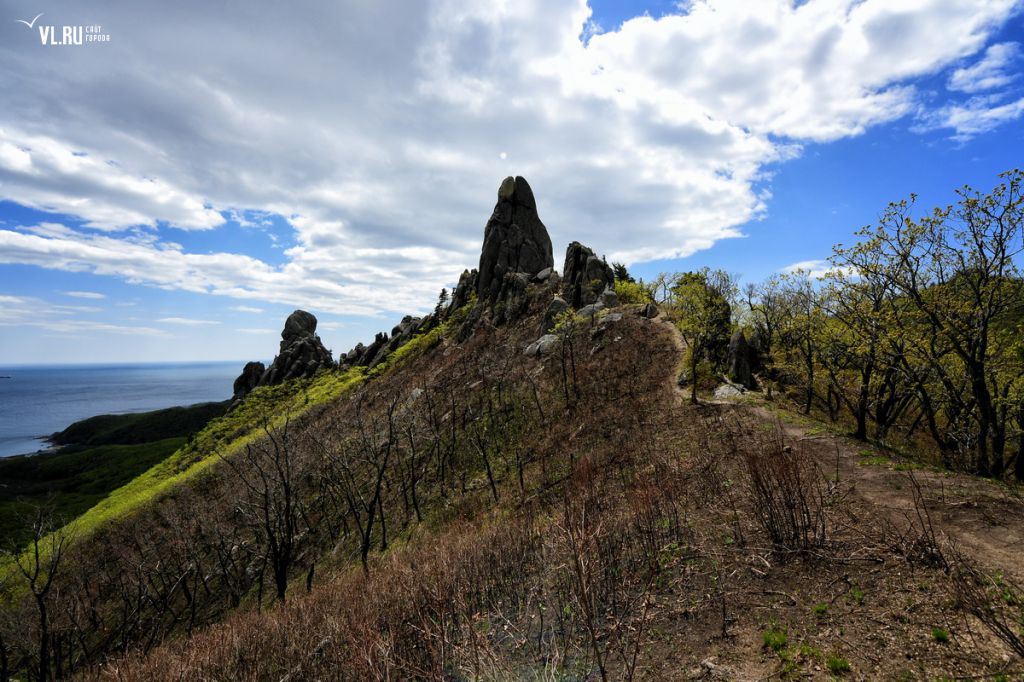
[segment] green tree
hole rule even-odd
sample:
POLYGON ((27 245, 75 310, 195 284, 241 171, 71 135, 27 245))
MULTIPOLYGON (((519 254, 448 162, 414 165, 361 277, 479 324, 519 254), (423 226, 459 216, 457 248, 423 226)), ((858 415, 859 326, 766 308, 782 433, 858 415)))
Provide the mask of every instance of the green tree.
POLYGON ((687 346, 687 359, 689 366, 691 393, 691 402, 697 403, 698 368, 702 359, 708 359, 714 364, 720 363, 729 340, 731 319, 731 310, 728 300, 734 294, 735 284, 730 275, 722 270, 711 270, 705 267, 701 271, 684 273, 677 278, 672 289, 673 303, 678 316, 677 326, 687 346))
POLYGON ((764 367, 763 375, 767 398, 772 400, 772 393, 777 377, 775 365, 775 354, 778 349, 781 334, 790 315, 789 300, 778 276, 773 276, 758 285, 748 284, 744 290, 745 301, 748 307, 750 323, 753 328, 752 341, 760 356, 764 367))
POLYGON ((611 265, 614 275, 616 281, 628 282, 631 283, 635 281, 633 277, 629 273, 625 264, 617 262, 613 262, 611 265))
POLYGON ((785 362, 800 379, 804 386, 803 412, 808 415, 812 408, 815 395, 816 370, 819 363, 819 344, 821 340, 825 318, 821 293, 807 272, 797 271, 780 276, 782 295, 786 301, 785 306, 789 313, 784 321, 781 333, 785 362))
POLYGON ((868 238, 859 248, 878 251, 878 262, 870 267, 869 274, 885 281, 908 303, 905 324, 917 329, 915 350, 927 360, 955 414, 965 416, 972 428, 957 439, 962 450, 974 450, 973 470, 980 475, 1000 475, 1006 466, 1005 452, 1012 397, 1020 380, 1019 368, 1010 369, 1014 350, 1000 334, 1020 319, 1023 294, 1017 260, 1024 249, 1023 201, 1021 195, 1024 173, 1016 170, 1000 175, 1003 181, 986 196, 966 186, 957 191, 958 202, 915 221, 909 216, 908 201, 891 205, 877 227, 859 233, 868 238), (966 383, 966 391, 956 390, 966 383))
POLYGON ((434 320, 435 324, 440 323, 449 301, 449 296, 446 288, 442 288, 438 297, 438 299, 434 309, 434 320))

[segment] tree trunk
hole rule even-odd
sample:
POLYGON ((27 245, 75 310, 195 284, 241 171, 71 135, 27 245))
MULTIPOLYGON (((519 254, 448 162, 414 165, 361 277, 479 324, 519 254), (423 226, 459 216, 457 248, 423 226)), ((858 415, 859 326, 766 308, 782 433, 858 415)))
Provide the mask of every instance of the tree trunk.
POLYGON ((698 404, 697 389, 697 369, 699 362, 699 356, 695 353, 691 353, 690 369, 691 399, 691 404, 698 404))
POLYGON ((36 597, 40 621, 39 666, 38 672, 40 682, 47 682, 49 679, 49 640, 48 617, 45 598, 36 597))

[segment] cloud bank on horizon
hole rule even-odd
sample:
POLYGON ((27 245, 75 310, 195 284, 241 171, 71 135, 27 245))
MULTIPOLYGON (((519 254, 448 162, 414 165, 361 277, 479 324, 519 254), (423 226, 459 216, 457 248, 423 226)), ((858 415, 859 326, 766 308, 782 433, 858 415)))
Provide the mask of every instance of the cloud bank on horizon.
MULTIPOLYGON (((45 221, 0 223, 0 263, 106 275, 135 284, 231 297, 242 311, 259 302, 300 306, 335 314, 401 313, 429 308, 439 287, 476 262, 484 224, 502 176, 516 173, 530 179, 556 246, 579 237, 611 259, 632 262, 688 255, 731 237, 767 211, 772 170, 811 143, 829 143, 905 117, 920 131, 941 130, 961 142, 1024 115, 1019 44, 990 40, 1021 8, 1019 0, 693 0, 664 18, 637 17, 608 32, 594 26, 586 0, 327 3, 306 11, 282 4, 161 3, 156 6, 113 0, 91 10, 78 2, 47 8, 46 20, 64 23, 102 22, 113 38, 109 44, 56 49, 43 46, 15 21, 0 22, 4 108, 0 115, 0 200, 47 213, 45 221), (222 243, 214 250, 190 250, 177 243, 183 231, 218 231, 230 220, 247 227, 270 216, 284 221, 292 232, 278 263, 251 253, 245 243, 222 243), (919 81, 943 77, 944 93, 938 100, 919 81)), ((12 19, 35 14, 33 3, 21 2, 5 11, 12 19)), ((202 325, 208 321, 167 316, 172 325, 202 325)))

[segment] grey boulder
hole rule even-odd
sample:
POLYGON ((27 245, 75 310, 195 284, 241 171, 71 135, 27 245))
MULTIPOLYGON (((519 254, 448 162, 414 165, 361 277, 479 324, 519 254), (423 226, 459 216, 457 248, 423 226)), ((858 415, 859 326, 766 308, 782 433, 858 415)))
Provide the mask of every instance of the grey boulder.
POLYGON ((545 356, 550 354, 559 346, 560 340, 558 336, 553 334, 547 334, 532 343, 525 349, 524 354, 530 357, 541 356, 545 356))

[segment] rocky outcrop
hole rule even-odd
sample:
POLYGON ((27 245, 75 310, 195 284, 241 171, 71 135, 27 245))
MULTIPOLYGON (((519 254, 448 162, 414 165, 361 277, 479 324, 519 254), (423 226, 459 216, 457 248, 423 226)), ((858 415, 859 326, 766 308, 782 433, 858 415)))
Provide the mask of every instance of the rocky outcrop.
POLYGON ((745 394, 746 388, 740 384, 734 383, 724 383, 715 388, 713 396, 717 399, 739 398, 745 394))
POLYGON ((260 379, 259 385, 268 385, 277 384, 292 379, 311 376, 321 369, 331 369, 336 366, 330 351, 326 349, 315 332, 317 324, 316 317, 306 311, 296 310, 286 320, 278 355, 260 379))
POLYGON ((567 248, 563 273, 563 294, 565 299, 576 309, 598 302, 602 295, 608 290, 614 298, 614 274, 611 267, 602 259, 596 256, 592 250, 578 242, 574 241, 567 248))
POLYGON ((476 268, 472 270, 464 270, 460 277, 457 285, 452 294, 449 306, 446 312, 446 316, 460 309, 468 303, 471 296, 476 292, 479 276, 479 272, 476 268))
POLYGON ((233 400, 237 402, 243 399, 254 389, 258 386, 261 379, 266 370, 264 363, 260 362, 248 362, 244 367, 241 374, 235 379, 233 386, 233 400))
POLYGON ((496 205, 487 224, 478 268, 477 293, 481 302, 488 302, 492 305, 503 304, 506 319, 511 319, 510 311, 517 309, 528 284, 536 275, 554 266, 551 240, 537 213, 535 200, 531 189, 523 177, 507 177, 500 186, 496 205))
POLYGON ((339 364, 342 369, 347 369, 353 367, 361 367, 372 368, 384 361, 388 356, 411 339, 418 333, 428 331, 434 323, 433 315, 429 315, 424 318, 409 316, 405 316, 400 323, 391 330, 390 337, 386 332, 381 332, 376 335, 374 341, 368 346, 359 343, 351 350, 341 356, 339 364))
POLYGON ((360 342, 351 350, 341 356, 340 365, 342 369, 346 369, 359 366, 368 367, 372 361, 376 358, 381 350, 390 340, 388 334, 384 332, 377 333, 373 342, 368 347, 360 342))
POLYGON ((424 318, 415 317, 407 315, 403 318, 401 322, 392 329, 390 339, 380 348, 376 354, 366 365, 372 368, 383 361, 388 356, 407 342, 415 335, 425 321, 424 318))
POLYGON ((757 361, 756 352, 748 343, 742 330, 737 330, 730 338, 727 354, 727 373, 729 380, 748 389, 755 389, 757 385, 753 374, 754 366, 757 361))

